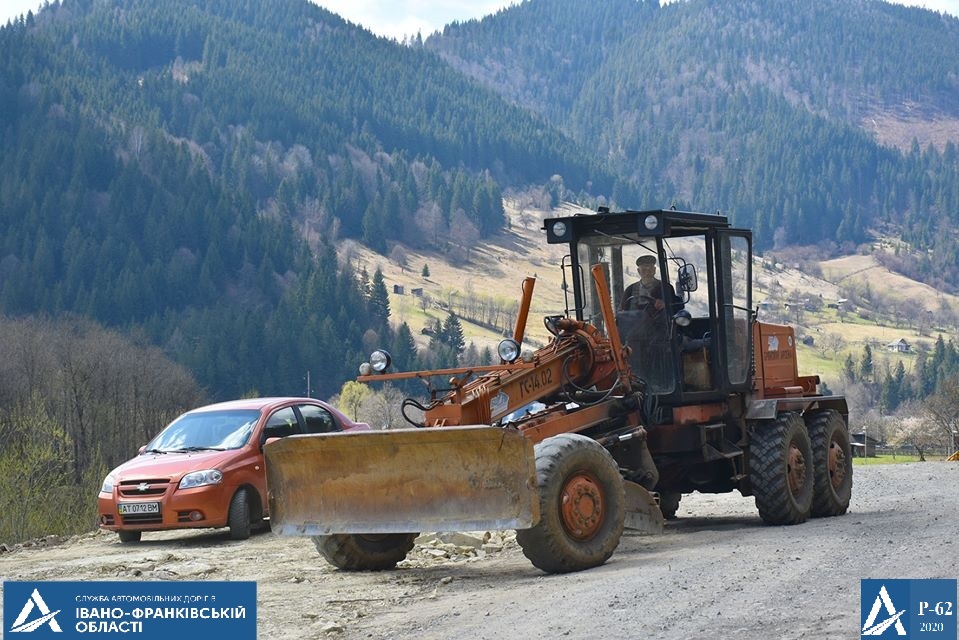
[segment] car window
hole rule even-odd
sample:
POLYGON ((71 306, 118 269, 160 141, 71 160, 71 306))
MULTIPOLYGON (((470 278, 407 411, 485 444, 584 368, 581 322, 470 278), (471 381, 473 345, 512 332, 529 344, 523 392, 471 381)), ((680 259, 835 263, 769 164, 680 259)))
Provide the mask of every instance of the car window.
POLYGON ((155 452, 183 451, 209 449, 235 449, 244 445, 248 440, 261 413, 256 410, 225 410, 223 411, 198 411, 185 414, 170 424, 144 448, 148 451, 155 452))
POLYGON ((292 407, 287 407, 274 412, 268 419, 264 432, 265 437, 269 438, 278 437, 285 437, 299 433, 300 431, 296 415, 292 407))
POLYGON ((309 405, 305 404, 298 407, 304 420, 306 433, 323 433, 336 431, 340 430, 331 414, 323 408, 315 405, 309 405))

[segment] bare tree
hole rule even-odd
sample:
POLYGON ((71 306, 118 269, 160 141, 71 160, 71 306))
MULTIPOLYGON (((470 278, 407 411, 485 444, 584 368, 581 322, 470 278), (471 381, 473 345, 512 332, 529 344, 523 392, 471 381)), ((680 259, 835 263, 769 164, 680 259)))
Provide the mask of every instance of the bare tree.
POLYGON ((465 250, 465 257, 467 263, 471 258, 471 251, 479 240, 480 236, 478 229, 474 223, 468 218, 462 209, 458 209, 451 215, 450 228, 450 235, 451 239, 465 250))
POLYGON ((403 417, 401 411, 401 405, 405 395, 397 388, 387 383, 380 389, 372 391, 365 399, 360 409, 361 420, 378 429, 390 429, 410 426, 403 417))
POLYGON ((405 273, 408 267, 408 255, 405 249, 401 245, 397 244, 393 246, 393 247, 390 253, 390 260, 395 264, 400 267, 402 272, 405 273))
POLYGON ((922 405, 920 412, 922 416, 934 426, 942 440, 951 444, 955 443, 956 439, 959 434, 959 377, 952 377, 941 381, 936 392, 927 398, 922 405))
POLYGON ((891 421, 888 441, 895 446, 909 445, 915 448, 921 462, 926 460, 925 456, 931 448, 941 443, 941 435, 936 425, 932 422, 916 415, 912 412, 904 412, 901 416, 891 421))

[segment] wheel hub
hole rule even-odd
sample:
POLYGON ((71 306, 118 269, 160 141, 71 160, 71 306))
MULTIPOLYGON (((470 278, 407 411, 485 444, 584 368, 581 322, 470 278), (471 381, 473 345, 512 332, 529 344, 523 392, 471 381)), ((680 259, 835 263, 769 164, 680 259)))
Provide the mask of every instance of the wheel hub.
POLYGON ((602 491, 598 482, 590 474, 580 473, 573 476, 566 482, 561 495, 561 513, 563 525, 569 535, 578 540, 587 540, 593 537, 598 531, 603 520, 604 510, 604 503, 602 491))
POLYGON ((845 479, 847 471, 847 462, 844 450, 834 439, 830 444, 828 455, 828 469, 832 486, 838 489, 843 483, 845 479))
POLYGON ((790 443, 789 451, 787 459, 787 478, 790 491, 793 495, 797 495, 801 493, 804 487, 806 478, 806 463, 804 455, 798 446, 794 443, 790 443))

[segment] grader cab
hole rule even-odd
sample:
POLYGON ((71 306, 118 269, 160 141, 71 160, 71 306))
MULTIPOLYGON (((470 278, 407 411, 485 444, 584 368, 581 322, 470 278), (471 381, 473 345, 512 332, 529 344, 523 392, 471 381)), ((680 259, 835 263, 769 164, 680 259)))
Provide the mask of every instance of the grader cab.
POLYGON ((547 572, 575 571, 603 564, 615 551, 625 526, 654 533, 676 514, 682 494, 695 491, 753 496, 762 520, 772 524, 799 524, 811 516, 838 516, 847 510, 851 494, 852 470, 845 398, 818 394, 816 376, 799 376, 793 328, 759 322, 752 306, 752 248, 750 231, 732 228, 725 216, 669 210, 611 212, 602 208, 595 214, 546 219, 546 242, 569 246, 562 264, 565 310, 543 319, 552 340, 535 351, 521 349, 535 281, 524 280, 515 335, 499 344, 500 364, 413 372, 389 372, 389 354, 376 352, 362 370, 361 382, 419 378, 430 383, 430 398, 403 402, 410 428, 384 432, 295 436, 265 446, 273 530, 279 534, 311 536, 323 557, 344 570, 390 568, 407 555, 417 532, 516 528, 519 545, 534 565, 547 572))

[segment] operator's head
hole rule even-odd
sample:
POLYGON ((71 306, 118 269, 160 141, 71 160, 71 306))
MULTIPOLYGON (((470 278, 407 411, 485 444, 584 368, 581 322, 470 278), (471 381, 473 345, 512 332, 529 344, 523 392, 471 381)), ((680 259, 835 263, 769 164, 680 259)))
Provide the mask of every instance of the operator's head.
POLYGON ((657 261, 655 256, 651 255, 643 255, 636 259, 636 264, 641 274, 645 272, 654 273, 655 271, 657 261))

